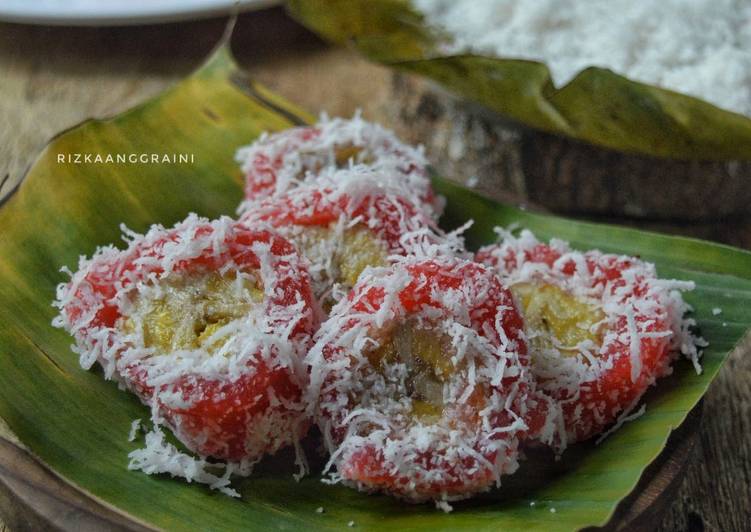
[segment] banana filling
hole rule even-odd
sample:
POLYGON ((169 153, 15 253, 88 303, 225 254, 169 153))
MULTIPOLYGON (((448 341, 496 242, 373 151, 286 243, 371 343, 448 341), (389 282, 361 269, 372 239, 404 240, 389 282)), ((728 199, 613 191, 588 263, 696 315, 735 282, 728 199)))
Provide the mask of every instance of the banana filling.
MULTIPOLYGON (((333 162, 337 169, 348 168, 350 160, 360 163, 369 164, 373 163, 373 158, 368 154, 363 154, 365 147, 349 144, 335 146, 333 150, 333 162)), ((321 172, 325 164, 320 160, 320 155, 314 152, 300 152, 303 160, 310 160, 304 165, 305 169, 299 177, 303 177, 306 170, 315 173, 321 172)))
POLYGON ((244 317, 263 300, 263 291, 260 281, 253 276, 242 276, 239 280, 234 272, 223 275, 214 272, 176 276, 161 282, 158 290, 150 290, 136 295, 133 301, 133 309, 124 321, 124 329, 129 333, 141 328, 145 347, 156 349, 161 355, 180 350, 202 349, 211 354, 223 346, 227 338, 208 340, 219 330, 233 321, 244 317))
POLYGON ((451 358, 453 354, 451 338, 447 335, 432 329, 418 328, 415 323, 410 321, 397 325, 390 333, 389 337, 377 348, 368 353, 368 358, 373 367, 383 371, 387 365, 403 364, 407 367, 406 391, 411 400, 412 415, 423 421, 430 421, 440 417, 444 409, 444 384, 450 377, 454 370, 451 358))
POLYGON ((511 289, 521 306, 525 320, 525 326, 533 358, 539 353, 556 349, 563 357, 573 357, 579 355, 582 343, 589 342, 598 347, 592 353, 597 356, 602 340, 602 323, 605 318, 603 311, 593 305, 574 296, 554 285, 537 285, 524 283, 515 285, 511 289))
POLYGON ((348 229, 339 238, 334 229, 315 227, 306 228, 303 238, 298 240, 298 244, 303 253, 314 264, 325 264, 330 260, 331 268, 329 281, 349 287, 353 286, 364 269, 369 266, 386 266, 388 253, 385 245, 366 227, 359 225, 348 229))
POLYGON ((364 156, 360 157, 364 150, 364 147, 353 145, 344 145, 342 146, 337 146, 334 153, 335 157, 335 163, 338 168, 344 168, 348 166, 350 160, 357 161, 366 164, 372 163, 372 157, 367 154, 364 156))
POLYGON ((334 262, 339 272, 339 277, 337 281, 348 286, 353 286, 364 269, 369 266, 386 266, 387 251, 382 243, 375 237, 371 231, 364 227, 357 226, 344 232, 342 242, 334 256, 334 262))

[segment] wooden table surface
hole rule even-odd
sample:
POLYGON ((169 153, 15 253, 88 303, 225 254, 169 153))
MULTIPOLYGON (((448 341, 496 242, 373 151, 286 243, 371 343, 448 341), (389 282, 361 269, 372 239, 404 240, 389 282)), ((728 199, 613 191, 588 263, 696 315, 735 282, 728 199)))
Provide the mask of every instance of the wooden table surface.
MULTIPOLYGON (((0 196, 16 184, 44 144, 55 134, 87 118, 113 115, 150 97, 198 67, 224 31, 225 19, 142 27, 104 29, 39 27, 0 23, 0 196)), ((413 141, 416 129, 405 107, 405 86, 409 98, 431 90, 422 81, 395 75, 384 68, 370 64, 348 50, 328 47, 287 19, 279 9, 241 15, 232 42, 236 56, 254 78, 312 112, 326 111, 332 115, 350 115, 359 107, 367 118, 378 120, 413 141)), ((741 355, 749 350, 747 340, 745 349, 735 352, 706 396, 704 419, 696 452, 675 502, 661 523, 654 523, 659 530, 748 530, 751 526, 751 357, 741 355)), ((718 239, 751 248, 751 222, 737 217, 708 224, 627 221, 634 225, 718 239)), ((448 164, 436 143, 425 140, 429 156, 434 154, 438 169, 451 177, 472 154, 460 154, 448 164)), ((485 190, 499 189, 484 175, 480 187, 485 190)), ((0 435, 9 436, 8 428, 0 421, 0 435)), ((523 172, 511 164, 512 174, 523 172)), ((0 532, 6 531, 0 516, 0 532)))

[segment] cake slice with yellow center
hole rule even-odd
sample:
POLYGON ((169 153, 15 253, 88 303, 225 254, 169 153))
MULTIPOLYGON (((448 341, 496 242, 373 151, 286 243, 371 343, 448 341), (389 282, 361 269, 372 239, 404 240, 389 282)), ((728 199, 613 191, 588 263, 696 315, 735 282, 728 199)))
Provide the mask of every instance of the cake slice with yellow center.
POLYGON ((433 193, 422 148, 411 146, 401 141, 393 132, 373 123, 364 120, 358 113, 350 119, 323 117, 317 124, 289 129, 279 132, 262 136, 251 144, 238 150, 236 157, 245 175, 245 200, 239 212, 248 211, 255 202, 271 197, 276 197, 284 195, 301 184, 316 186, 322 174, 359 165, 383 172, 392 186, 397 187, 400 193, 431 216, 437 217, 442 204, 433 193))
POLYGON ((431 219, 406 197, 379 182, 383 174, 371 168, 358 167, 326 174, 314 185, 301 185, 281 196, 268 198, 252 205, 239 219, 251 228, 269 226, 296 245, 301 254, 307 258, 316 296, 327 310, 353 286, 365 268, 389 265, 392 257, 423 252, 426 246, 439 254, 442 248, 449 254, 453 253, 452 244, 431 219))
POLYGON ((84 368, 99 360, 107 375, 117 378, 151 408, 154 425, 166 425, 185 446, 199 455, 248 465, 303 436, 309 423, 301 397, 308 378, 302 362, 317 324, 308 272, 292 244, 269 230, 254 231, 226 217, 212 222, 193 215, 170 230, 155 225, 146 235, 131 234, 128 248, 122 251, 112 247, 100 249, 91 260, 83 260, 77 273, 58 289, 59 324, 73 333, 84 368))
POLYGON ((410 257, 384 268, 372 269, 361 275, 348 297, 338 303, 317 334, 317 341, 306 359, 311 372, 310 401, 332 457, 328 465, 333 479, 365 491, 380 491, 413 502, 433 500, 444 508, 448 501, 465 498, 499 484, 501 476, 512 472, 517 468, 517 446, 528 428, 524 422, 530 386, 526 345, 521 334, 522 322, 511 293, 503 287, 498 276, 490 269, 476 263, 455 258, 422 259, 410 257))
POLYGON ((648 387, 672 371, 671 364, 682 351, 698 368, 698 347, 703 343, 690 332, 694 321, 687 317, 690 307, 682 300, 681 291, 693 289, 693 283, 658 278, 654 265, 633 257, 606 254, 596 250, 581 252, 573 250, 564 242, 541 243, 527 230, 517 236, 501 230, 501 243, 481 248, 475 259, 496 269, 514 294, 524 317, 524 330, 529 343, 533 371, 539 388, 552 403, 547 405, 547 424, 540 439, 561 449, 569 442, 584 440, 600 433, 633 410, 648 387))

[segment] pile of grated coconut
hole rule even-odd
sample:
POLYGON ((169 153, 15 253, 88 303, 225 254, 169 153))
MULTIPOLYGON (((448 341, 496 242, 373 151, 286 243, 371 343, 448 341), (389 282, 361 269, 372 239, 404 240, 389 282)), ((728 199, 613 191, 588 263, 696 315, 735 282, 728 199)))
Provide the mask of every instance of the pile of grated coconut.
POLYGON ((746 0, 559 0, 412 0, 415 7, 424 13, 428 23, 446 30, 456 38, 450 52, 465 51, 541 61, 549 65, 556 87, 565 84, 586 67, 593 66, 608 68, 629 78, 698 97, 725 109, 751 116, 751 3, 746 0))

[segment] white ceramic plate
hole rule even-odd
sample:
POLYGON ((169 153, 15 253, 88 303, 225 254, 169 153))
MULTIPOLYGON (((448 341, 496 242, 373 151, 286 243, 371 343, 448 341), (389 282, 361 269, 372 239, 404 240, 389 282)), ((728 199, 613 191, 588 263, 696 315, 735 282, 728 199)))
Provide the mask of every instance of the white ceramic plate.
POLYGON ((0 0, 0 21, 35 24, 82 25, 86 26, 144 24, 194 19, 226 15, 232 12, 260 9, 281 3, 281 0, 0 0))

